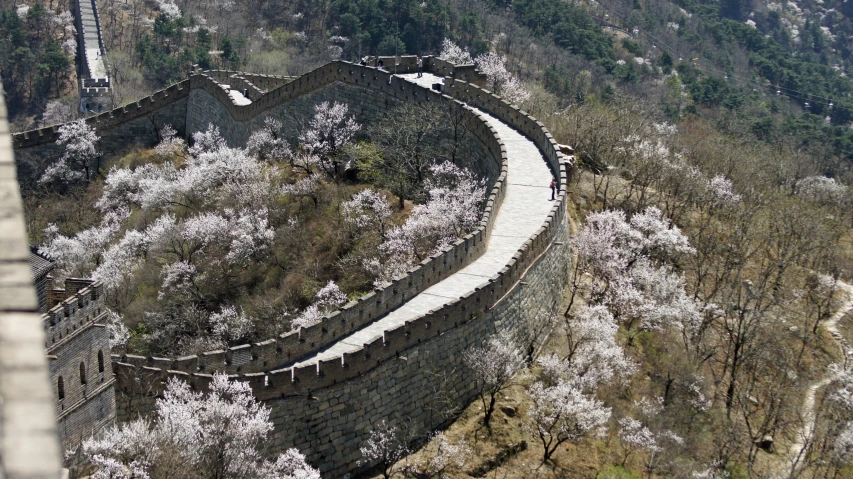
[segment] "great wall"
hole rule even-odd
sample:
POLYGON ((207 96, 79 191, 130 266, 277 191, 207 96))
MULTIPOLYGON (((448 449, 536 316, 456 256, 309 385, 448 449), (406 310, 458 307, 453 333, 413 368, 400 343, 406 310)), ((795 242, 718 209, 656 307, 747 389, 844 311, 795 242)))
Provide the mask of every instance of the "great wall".
MULTIPOLYGON (((358 448, 378 421, 406 422, 406 426, 426 433, 447 424, 446 401, 455 406, 467 404, 474 396, 472 376, 459 360, 464 349, 480 345, 497 331, 510 331, 533 352, 544 340, 543 319, 558 309, 569 267, 566 183, 571 163, 538 120, 474 84, 482 79, 472 65, 456 66, 430 57, 425 60, 425 87, 414 83, 415 57, 386 58, 397 74, 343 62, 333 62, 295 79, 219 71, 202 72, 136 103, 86 119, 97 129, 105 155, 119 155, 133 148, 154 146, 160 128, 168 122, 186 137, 214 123, 232 146, 243 146, 250 132, 271 115, 290 126, 304 123, 313 113, 313 104, 327 100, 347 103, 359 122, 370 125, 403 101, 438 102, 460 110, 472 133, 462 147, 468 166, 488 179, 491 191, 478 229, 389 284, 343 307, 314 326, 259 342, 177 359, 114 355, 110 365, 115 375, 115 413, 119 422, 150 412, 166 378, 178 376, 203 391, 216 371, 249 383, 257 397, 271 407, 275 426, 270 453, 297 446, 326 477, 354 477, 365 470, 358 448), (546 179, 556 176, 560 188, 555 202, 549 202, 546 179), (236 105, 230 90, 238 91, 250 102, 236 105), (444 378, 444 391, 435 391, 436 378, 444 378)), ((56 127, 13 135, 19 179, 29 181, 48 162, 59 156, 56 127)), ((21 445, 7 440, 5 386, 9 376, 0 347, 0 439, 0 468, 9 477, 56 477, 36 472, 56 465, 49 460, 19 474, 7 467, 11 449, 21 445)), ((63 302, 48 315, 56 323, 62 315, 79 318, 63 302)), ((34 367, 47 386, 43 347, 34 367)), ((22 224, 16 183, 14 193, 7 196, 18 205, 10 217, 22 224)), ((52 420, 34 439, 50 442, 52 420)), ((97 314, 88 313, 78 326, 97 325, 97 314)), ((98 285, 89 285, 84 293, 96 304, 98 285)), ((34 332, 29 317, 27 333, 44 340, 44 328, 34 332)), ((29 276, 19 278, 21 290, 33 290, 29 276)), ((6 311, 6 285, 0 285, 0 306, 6 311)), ((16 242, 27 241, 21 224, 14 232, 16 242)), ((97 430, 92 418, 85 419, 81 429, 97 430)), ((9 333, 0 329, 0 346, 9 333)), ((51 399, 59 394, 55 379, 51 399)), ((15 437, 32 433, 20 430, 15 437)))
POLYGON ((99 112, 110 108, 110 90, 111 84, 104 57, 105 51, 99 16, 95 0, 75 0, 75 27, 77 31, 78 53, 78 90, 80 99, 79 112, 84 113, 95 111, 99 112))

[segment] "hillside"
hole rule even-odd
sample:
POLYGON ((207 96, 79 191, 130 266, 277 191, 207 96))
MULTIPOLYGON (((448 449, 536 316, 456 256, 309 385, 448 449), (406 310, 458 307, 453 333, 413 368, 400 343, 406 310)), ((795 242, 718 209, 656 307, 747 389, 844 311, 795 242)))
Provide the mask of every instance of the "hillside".
MULTIPOLYGON (((567 290, 546 305, 557 312, 528 327, 551 331, 542 348, 497 334, 457 358, 458 369, 474 373, 478 400, 432 412, 448 419, 444 431, 411 429, 405 417, 387 417, 359 451, 378 477, 596 477, 793 478, 848 477, 853 471, 853 376, 848 370, 853 272, 853 101, 851 97, 853 10, 834 0, 794 3, 663 1, 462 0, 417 2, 408 0, 252 1, 99 0, 116 106, 184 78, 194 66, 297 76, 337 58, 356 61, 367 55, 432 54, 457 63, 476 62, 489 89, 513 101, 543 123, 558 143, 574 147, 574 172, 568 187, 572 220, 567 290)), ((132 332, 124 353, 182 356, 255 341, 319 323, 319 317, 391 280, 470 231, 479 220, 487 187, 466 172, 429 171, 428 162, 457 163, 453 112, 401 110, 322 154, 309 129, 286 133, 272 123, 246 144, 222 150, 212 130, 183 144, 171 132, 158 147, 104 160, 81 181, 23 185, 31 240, 65 261, 66 276, 120 277, 107 302, 132 332), (141 241, 132 271, 110 276, 110 265, 136 236, 146 237, 169 215, 174 236, 141 241), (254 247, 238 259, 236 225, 247 224, 254 247), (213 188, 191 182, 196 167, 221 175, 213 188), (145 197, 146 189, 163 180, 163 193, 170 203, 145 197), (432 138, 414 146, 401 131, 432 138), (417 170, 398 171, 418 151, 417 170), (420 216, 438 196, 444 209, 420 216), (352 204, 369 187, 371 204, 352 204)), ((37 68, 40 76, 0 62, 6 92, 22 92, 9 111, 26 129, 45 98, 68 96, 69 75, 37 68)), ((34 20, 1 6, 0 41, 20 42, 19 35, 39 36, 34 20)), ((454 378, 436 374, 432 399, 440 404, 454 378)))

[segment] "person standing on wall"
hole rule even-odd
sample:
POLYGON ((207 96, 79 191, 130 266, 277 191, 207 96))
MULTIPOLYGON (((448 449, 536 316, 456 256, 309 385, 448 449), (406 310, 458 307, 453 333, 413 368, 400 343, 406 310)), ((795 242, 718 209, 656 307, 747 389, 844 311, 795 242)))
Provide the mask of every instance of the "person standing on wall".
POLYGON ((556 181, 553 177, 550 184, 551 194, 551 200, 554 200, 555 198, 556 186, 556 181))
POLYGON ((420 78, 422 77, 423 67, 423 58, 419 55, 417 58, 417 63, 418 73, 417 77, 420 78))

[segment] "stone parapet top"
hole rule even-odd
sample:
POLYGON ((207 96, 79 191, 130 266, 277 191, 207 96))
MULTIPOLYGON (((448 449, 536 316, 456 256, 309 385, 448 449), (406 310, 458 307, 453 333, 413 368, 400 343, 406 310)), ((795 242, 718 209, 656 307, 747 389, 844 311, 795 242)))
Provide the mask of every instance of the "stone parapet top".
POLYGON ((36 296, 29 268, 29 251, 8 123, 5 105, 0 94, 0 477, 7 479, 58 479, 61 465, 56 429, 54 404, 48 378, 47 361, 44 350, 44 332, 37 310, 36 296))

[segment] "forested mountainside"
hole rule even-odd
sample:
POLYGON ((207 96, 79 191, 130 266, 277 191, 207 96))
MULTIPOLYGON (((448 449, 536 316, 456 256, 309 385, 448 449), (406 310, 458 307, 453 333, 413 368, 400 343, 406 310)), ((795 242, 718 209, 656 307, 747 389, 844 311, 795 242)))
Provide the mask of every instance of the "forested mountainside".
MULTIPOLYGON (((844 2, 746 2, 646 1, 565 2, 558 0, 484 1, 293 1, 188 1, 98 0, 111 77, 117 84, 114 94, 117 105, 185 77, 194 63, 205 69, 220 67, 264 73, 299 75, 331 59, 355 60, 366 54, 438 54, 445 36, 467 46, 475 57, 491 48, 509 57, 512 69, 527 81, 541 83, 568 105, 581 102, 589 95, 610 98, 617 90, 653 101, 662 114, 673 120, 694 114, 715 119, 731 131, 747 132, 774 145, 780 136, 793 137, 826 151, 822 155, 847 157, 853 149, 847 124, 853 117, 850 81, 849 9, 844 2), (675 79, 668 75, 673 68, 680 74, 675 79)), ((73 27, 66 13, 72 7, 58 0, 50 3, 26 2, 4 5, 0 38, 7 52, 0 70, 11 104, 12 117, 24 128, 32 128, 48 102, 74 94, 69 75, 73 74, 73 27)), ((56 121, 55 104, 46 121, 56 121)))
MULTIPOLYGON (((572 220, 570 287, 543 324, 554 331, 540 352, 529 352, 500 335, 459 358, 459 368, 476 371, 481 401, 440 411, 454 422, 444 431, 409 431, 404 417, 384 420, 359 452, 386 477, 549 477, 839 478, 853 475, 853 376, 848 369, 853 307, 853 233, 853 128, 851 9, 838 0, 791 3, 664 1, 459 0, 431 1, 98 0, 114 105, 120 105, 186 77, 194 66, 297 76, 335 59, 355 61, 366 55, 434 54, 455 63, 474 62, 487 78, 487 88, 515 102, 542 121, 558 142, 574 146, 576 171, 569 186, 572 220)), ((31 241, 58 259, 63 273, 116 279, 108 301, 120 353, 186 354, 253 341, 307 324, 407 268, 474 226, 484 195, 480 181, 463 171, 434 170, 426 159, 404 173, 394 167, 411 153, 395 134, 443 135, 453 120, 443 112, 399 111, 409 122, 354 127, 345 106, 325 104, 292 145, 271 121, 246 144, 227 147, 214 129, 185 142, 164 129, 160 146, 118 158, 99 158, 96 134, 77 122, 62 131, 66 153, 38 184, 23 185, 31 241), (320 130, 349 127, 346 144, 332 153, 321 148, 320 130), (394 187, 401 175, 417 194, 398 195, 394 187), (220 180, 198 186, 207 173, 220 180)), ((0 47, 15 54, 0 58, 0 74, 17 130, 75 119, 74 56, 68 52, 67 4, 27 2, 0 6, 0 47)), ((135 428, 88 445, 87 454, 104 470, 164 476, 182 448, 169 441, 163 415, 146 438, 167 454, 143 459, 129 452, 135 428)), ((447 143, 436 138, 428 158, 447 165, 456 161, 447 143)), ((176 385, 159 415, 175 400, 190 408, 198 399, 176 385)), ((287 474, 267 463, 242 477, 287 474)), ((215 400, 221 401, 229 385, 219 377, 215 400)), ((188 448, 195 460, 217 451, 188 448)), ((436 376, 435 394, 441 397, 446 379, 436 376)), ((257 438, 245 449, 257 460, 257 438)), ((256 437, 268 431, 261 416, 256 437)))

